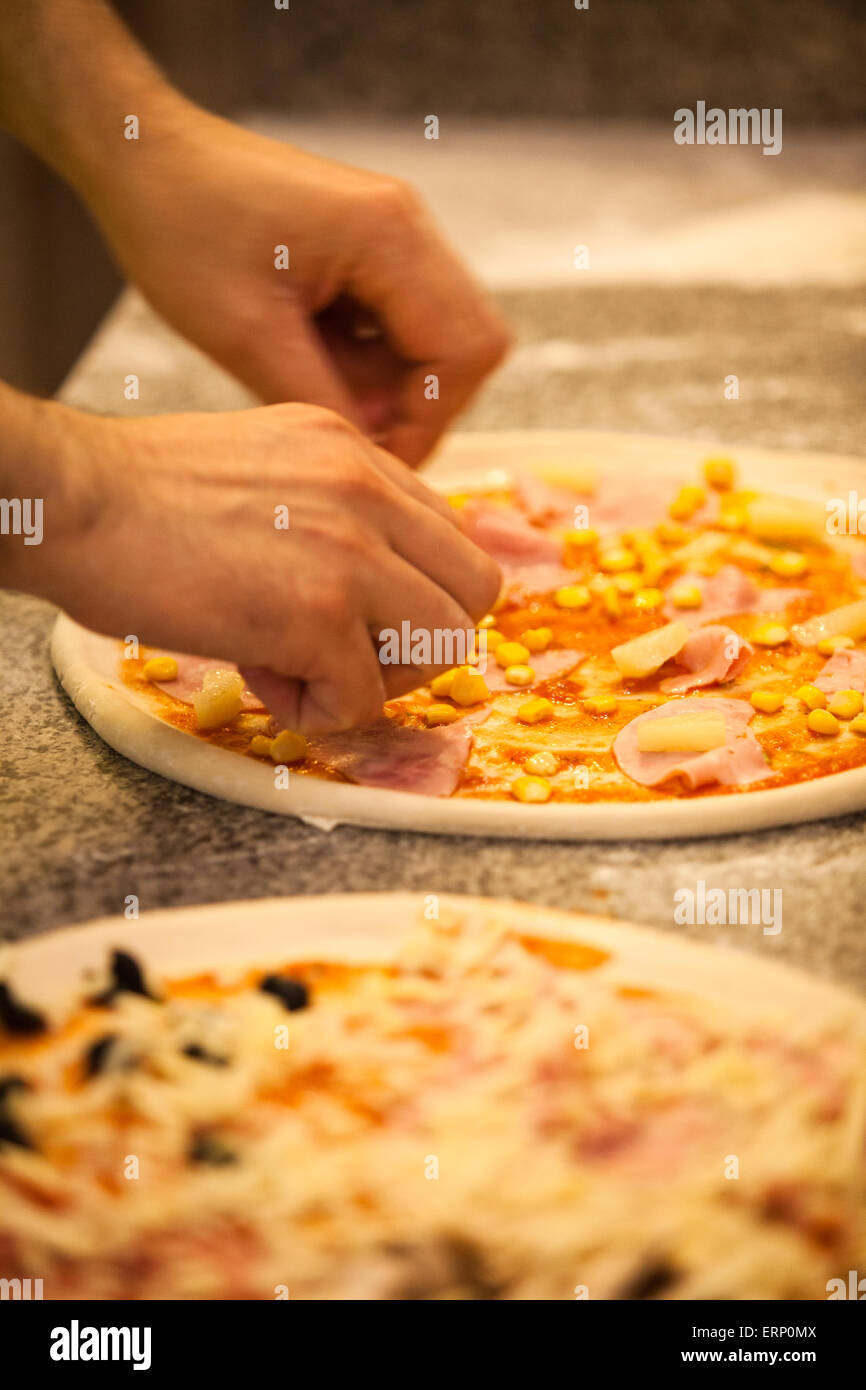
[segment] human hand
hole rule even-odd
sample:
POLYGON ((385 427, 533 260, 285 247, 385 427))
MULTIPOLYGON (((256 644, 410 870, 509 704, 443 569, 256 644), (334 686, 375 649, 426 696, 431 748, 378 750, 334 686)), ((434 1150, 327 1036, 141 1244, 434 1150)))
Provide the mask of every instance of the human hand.
POLYGON ((111 160, 106 177, 91 184, 88 199, 122 267, 157 310, 177 329, 268 402, 299 401, 326 406, 344 415, 410 465, 420 461, 506 351, 508 337, 497 312, 449 247, 410 188, 396 180, 330 161, 248 132, 179 100, 168 102, 158 137, 134 143, 111 160), (288 249, 289 268, 276 269, 277 247, 288 249), (437 378, 438 399, 428 399, 430 376, 437 378))
POLYGON ((65 439, 65 532, 61 542, 19 552, 25 570, 9 577, 13 584, 52 599, 90 629, 121 636, 134 632, 143 643, 233 660, 277 719, 290 728, 312 733, 343 729, 377 718, 385 699, 413 689, 438 668, 381 665, 375 635, 408 619, 415 630, 470 630, 496 598, 500 572, 490 559, 461 533, 448 506, 402 465, 330 411, 292 404, 222 414, 171 415, 130 420, 94 417, 51 405, 54 434, 65 439), (276 529, 275 508, 288 507, 289 529, 276 529))

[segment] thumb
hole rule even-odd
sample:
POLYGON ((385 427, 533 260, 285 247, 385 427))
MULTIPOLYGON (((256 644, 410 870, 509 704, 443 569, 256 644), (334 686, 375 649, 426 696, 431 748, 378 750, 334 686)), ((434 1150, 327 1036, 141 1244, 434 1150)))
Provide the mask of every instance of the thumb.
POLYGON ((364 427, 361 411, 328 354, 319 335, 300 313, 293 310, 280 325, 278 331, 263 332, 245 352, 224 364, 267 404, 294 402, 316 405, 333 410, 359 427, 364 427))

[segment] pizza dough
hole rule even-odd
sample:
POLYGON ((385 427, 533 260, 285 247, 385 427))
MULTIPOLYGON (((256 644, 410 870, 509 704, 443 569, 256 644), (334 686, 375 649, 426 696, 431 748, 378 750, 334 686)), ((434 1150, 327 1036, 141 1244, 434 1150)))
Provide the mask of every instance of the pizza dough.
MULTIPOLYGON (((546 839, 594 839, 694 837, 749 830, 848 813, 866 806, 866 768, 855 768, 803 782, 733 795, 706 795, 698 801, 670 799, 650 801, 528 805, 513 801, 428 796, 301 775, 288 777, 288 785, 276 786, 272 766, 189 736, 156 717, 150 704, 118 677, 117 642, 86 631, 61 614, 52 637, 52 658, 62 683, 85 718, 114 749, 151 770, 212 795, 281 814, 291 814, 326 828, 345 823, 433 832, 546 839)), ((471 434, 451 438, 426 474, 430 482, 449 492, 534 466, 580 468, 587 465, 626 482, 636 496, 693 474, 713 446, 695 442, 581 432, 556 431, 471 434)), ((866 464, 859 460, 832 456, 784 454, 738 448, 735 452, 742 476, 750 485, 814 500, 846 496, 851 487, 866 489, 866 464)), ((535 557, 549 569, 550 561, 535 557)))
POLYGON ((39 1268, 47 1297, 146 1298, 826 1298, 827 1280, 852 1265, 866 1232, 862 1155, 866 1009, 846 992, 771 963, 617 922, 512 903, 447 895, 355 894, 213 905, 101 921, 7 948, 0 955, 0 1004, 0 1245, 7 1277, 39 1268))

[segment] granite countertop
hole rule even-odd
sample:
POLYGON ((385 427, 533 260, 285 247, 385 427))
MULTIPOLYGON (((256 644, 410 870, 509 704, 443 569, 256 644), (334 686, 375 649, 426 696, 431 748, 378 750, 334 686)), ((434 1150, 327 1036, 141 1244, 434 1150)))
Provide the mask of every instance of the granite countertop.
MULTIPOLYGON (((136 894, 142 910, 226 899, 350 890, 418 889, 497 895, 615 915, 789 960, 825 976, 866 987, 866 932, 861 920, 866 814, 760 833, 689 842, 525 843, 339 827, 327 833, 287 818, 226 804, 150 774, 115 754, 83 722, 54 679, 46 649, 54 611, 38 599, 0 594, 0 649, 4 653, 0 717, 4 770, 0 800, 2 935, 10 939, 122 910, 126 895, 136 894), (777 935, 764 935, 760 926, 674 927, 674 892, 704 879, 708 886, 782 889, 783 927, 777 935)), ((862 454, 862 348, 866 325, 866 289, 851 287, 606 284, 506 290, 498 295, 517 332, 517 351, 465 420, 465 428, 546 426, 632 430, 705 439, 862 454), (725 402, 721 382, 730 371, 740 376, 740 401, 725 402)), ((114 412, 233 408, 249 403, 243 390, 165 328, 133 294, 125 294, 67 383, 63 399, 86 408, 114 412), (141 377, 141 400, 124 402, 123 378, 132 371, 141 377)))

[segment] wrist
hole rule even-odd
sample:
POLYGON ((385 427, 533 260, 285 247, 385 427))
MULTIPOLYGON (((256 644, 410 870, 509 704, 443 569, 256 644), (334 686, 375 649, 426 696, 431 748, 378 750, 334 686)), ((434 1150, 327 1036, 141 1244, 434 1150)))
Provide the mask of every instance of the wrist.
POLYGON ((102 491, 96 475, 103 442, 96 437, 106 422, 53 402, 23 396, 3 386, 0 402, 4 432, 0 446, 0 485, 8 505, 8 533, 0 537, 0 576, 3 586, 28 592, 63 604, 63 574, 71 556, 95 525, 102 508, 102 491))
POLYGON ((135 90, 125 89, 121 100, 112 101, 109 109, 103 109, 98 124, 71 134, 64 147, 58 171, 73 186, 99 223, 118 216, 125 208, 146 202, 155 183, 163 181, 163 170, 178 159, 198 113, 196 107, 168 84, 157 78, 152 82, 144 82, 135 90))

